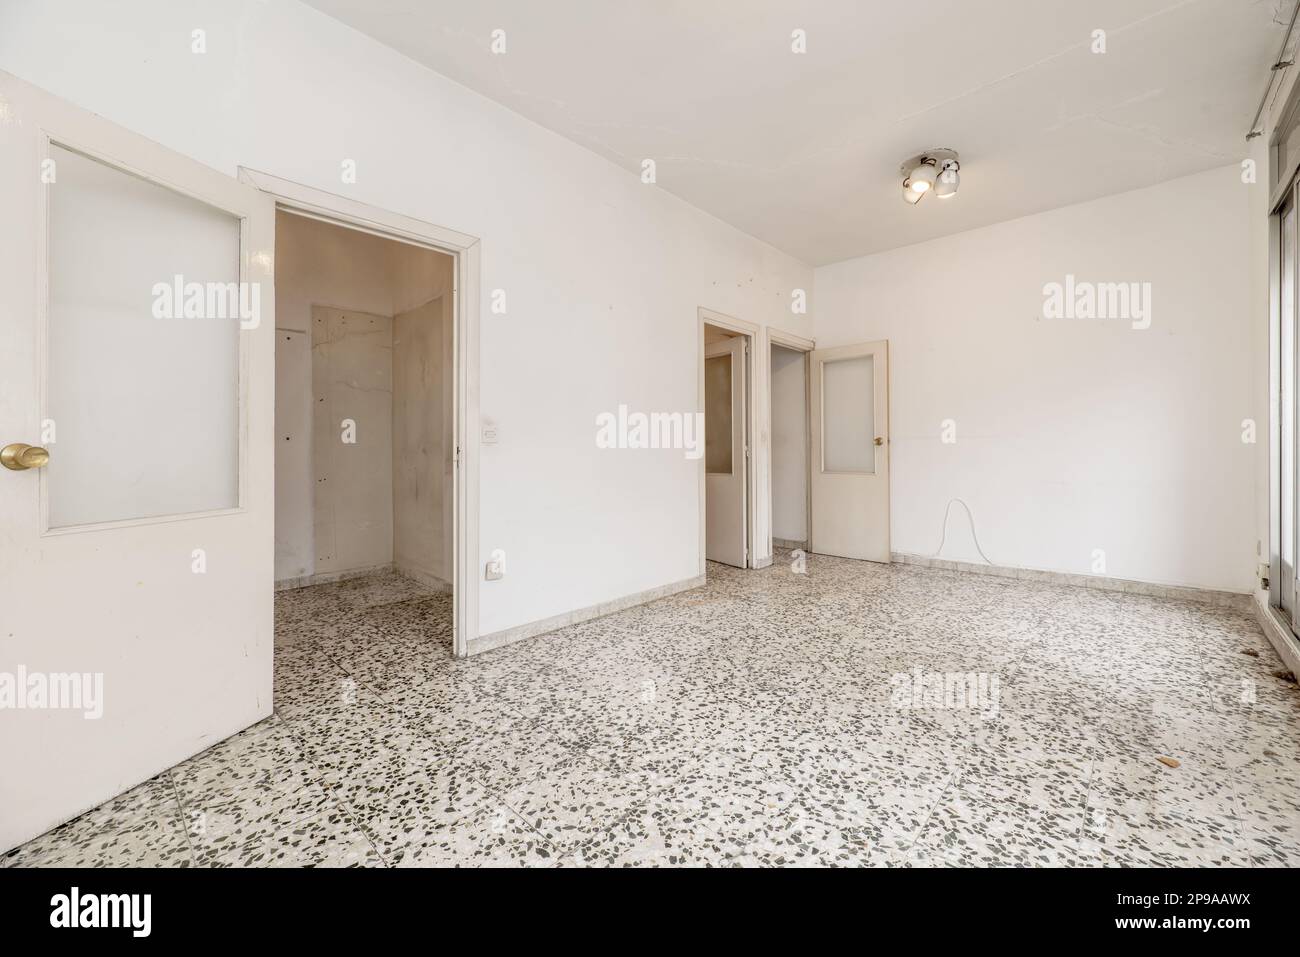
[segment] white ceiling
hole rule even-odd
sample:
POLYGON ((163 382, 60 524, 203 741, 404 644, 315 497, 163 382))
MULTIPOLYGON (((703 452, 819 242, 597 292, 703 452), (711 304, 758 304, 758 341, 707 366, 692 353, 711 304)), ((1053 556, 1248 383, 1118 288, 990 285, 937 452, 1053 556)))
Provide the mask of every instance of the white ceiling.
POLYGON ((1294 0, 640 0, 307 0, 310 5, 633 171, 648 157, 656 159, 658 186, 811 264, 829 263, 1145 185, 1242 159, 1246 134, 1294 0), (956 148, 963 162, 960 196, 908 207, 901 201, 898 165, 906 156, 937 145, 956 148), (505 29, 508 53, 495 56, 488 47, 493 29, 505 29), (791 30, 806 30, 808 53, 790 53, 791 30), (1107 53, 1089 51, 1093 29, 1107 30, 1107 53))

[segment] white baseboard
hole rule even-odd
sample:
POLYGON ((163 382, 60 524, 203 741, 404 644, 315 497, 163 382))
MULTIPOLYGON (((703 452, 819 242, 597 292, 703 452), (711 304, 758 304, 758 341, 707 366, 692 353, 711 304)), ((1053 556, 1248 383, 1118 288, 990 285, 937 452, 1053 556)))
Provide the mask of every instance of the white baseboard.
POLYGON ((1276 609, 1272 608, 1268 602, 1268 593, 1256 591, 1253 601, 1256 618, 1265 635, 1287 668, 1300 679, 1300 642, 1276 609))
POLYGON ((453 591, 453 587, 451 583, 434 575, 414 568, 395 565, 393 570, 399 575, 418 582, 436 591, 449 593, 453 591))
POLYGON ((1249 594, 1185 586, 1166 585, 1100 576, 1058 572, 1034 569, 947 560, 896 552, 891 555, 893 561, 917 566, 1007 578, 1062 584, 1099 590, 1119 592, 1205 603, 1229 608, 1246 613, 1251 613, 1253 600, 1249 594))
POLYGON ((332 583, 366 576, 385 571, 395 571, 395 566, 391 562, 367 567, 336 572, 324 573, 279 580, 275 582, 275 591, 280 591, 308 587, 314 585, 332 583))
POLYGON ((470 639, 467 652, 470 656, 501 647, 522 640, 617 612, 702 586, 706 583, 706 576, 700 575, 674 583, 654 588, 595 605, 470 639))

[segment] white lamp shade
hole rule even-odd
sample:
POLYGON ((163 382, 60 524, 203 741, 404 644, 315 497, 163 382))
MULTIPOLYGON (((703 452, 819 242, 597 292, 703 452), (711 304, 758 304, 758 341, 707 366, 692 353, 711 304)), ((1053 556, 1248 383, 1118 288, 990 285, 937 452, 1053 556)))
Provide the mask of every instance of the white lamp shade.
POLYGON ((935 194, 940 198, 950 198, 956 194, 960 184, 960 177, 957 169, 950 166, 939 174, 935 187, 935 194))
POLYGON ((922 193, 929 191, 935 185, 936 177, 936 170, 933 165, 923 163, 914 169, 909 177, 910 188, 915 192, 922 193))

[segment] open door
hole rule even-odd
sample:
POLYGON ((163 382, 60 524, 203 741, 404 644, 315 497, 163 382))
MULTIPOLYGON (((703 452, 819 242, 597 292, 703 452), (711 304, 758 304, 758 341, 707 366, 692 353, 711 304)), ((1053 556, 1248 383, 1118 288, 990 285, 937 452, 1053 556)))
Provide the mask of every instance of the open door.
POLYGON ((0 687, 0 850, 8 849, 148 778, 270 714, 272 706, 273 412, 273 203, 253 189, 0 72, 0 393, 0 687))
POLYGON ((881 341, 813 351, 811 390, 812 455, 811 476, 812 521, 810 550, 816 553, 882 562, 890 562, 889 509, 888 355, 887 342, 881 341))
POLYGON ((706 555, 707 559, 742 568, 747 566, 747 477, 746 336, 739 335, 705 346, 706 555))

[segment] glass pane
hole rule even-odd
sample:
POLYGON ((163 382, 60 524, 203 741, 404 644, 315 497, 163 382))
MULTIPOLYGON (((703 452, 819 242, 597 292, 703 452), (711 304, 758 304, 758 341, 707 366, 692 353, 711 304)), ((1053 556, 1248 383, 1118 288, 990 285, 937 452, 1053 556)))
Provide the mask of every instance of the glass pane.
POLYGON ((49 300, 47 414, 55 427, 47 472, 50 526, 58 527, 227 508, 238 505, 238 383, 240 315, 253 319, 253 299, 239 296, 239 218, 61 147, 54 147, 55 181, 49 188, 49 300))
POLYGON ((874 439, 875 435, 874 410, 874 356, 862 356, 822 362, 823 387, 822 431, 823 435, 822 471, 871 473, 875 471, 874 439))
POLYGON ((705 358, 705 397, 706 471, 712 473, 731 474, 733 468, 732 397, 732 359, 730 355, 705 358))
POLYGON ((1281 466, 1280 497, 1280 555, 1282 567, 1281 600, 1284 608, 1291 612, 1294 605, 1295 533, 1295 512, 1296 476, 1295 472, 1296 334, 1296 298, 1295 294, 1296 220, 1295 208, 1291 205, 1282 216, 1280 306, 1281 310, 1280 333, 1281 384, 1280 447, 1281 466))

